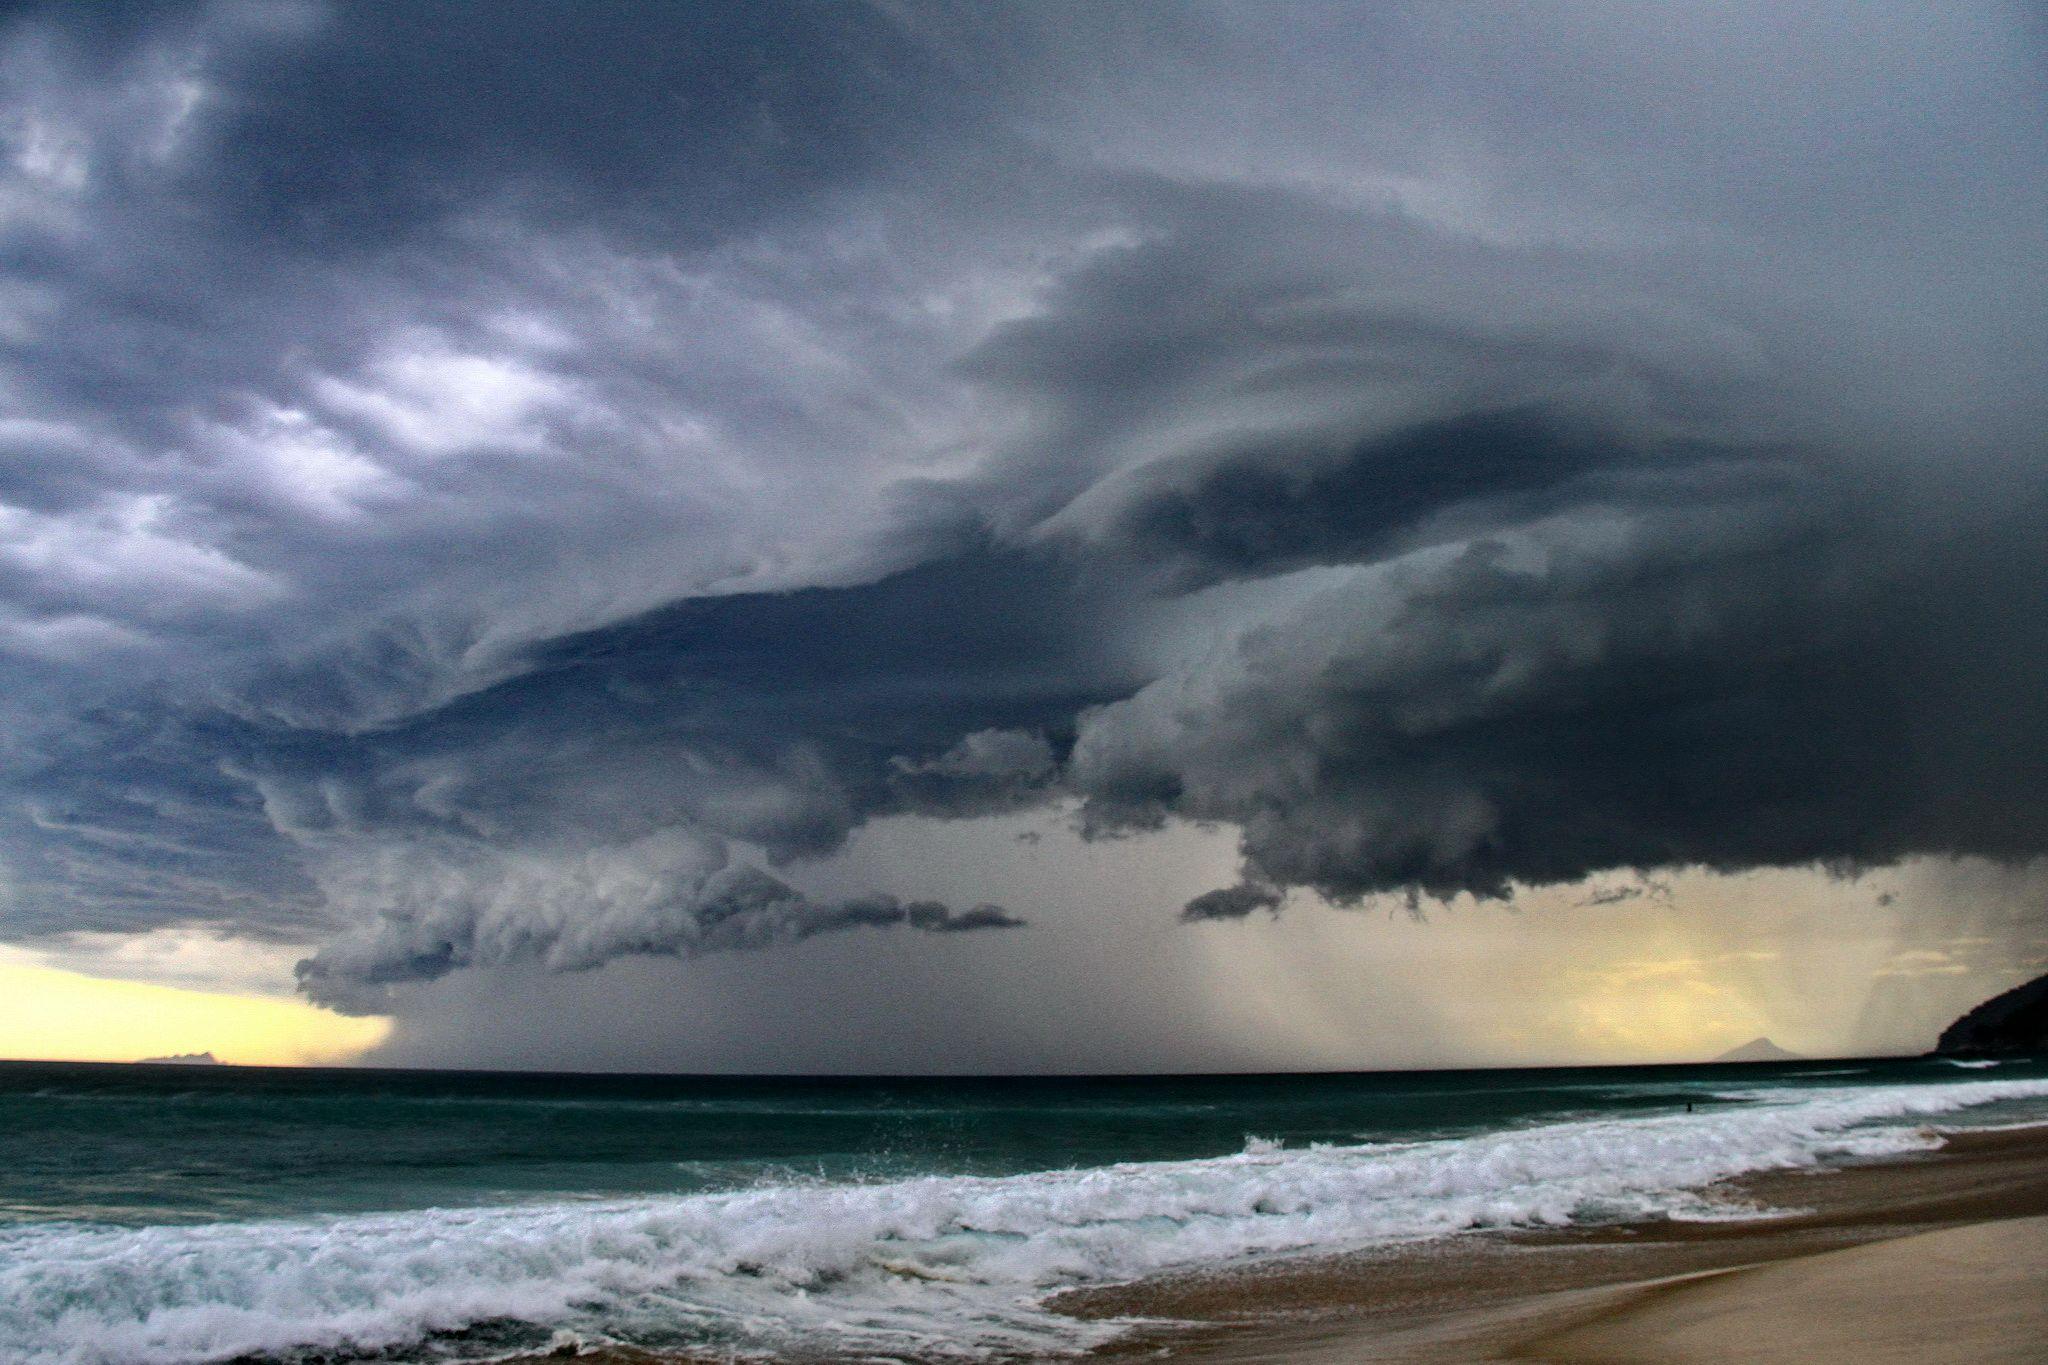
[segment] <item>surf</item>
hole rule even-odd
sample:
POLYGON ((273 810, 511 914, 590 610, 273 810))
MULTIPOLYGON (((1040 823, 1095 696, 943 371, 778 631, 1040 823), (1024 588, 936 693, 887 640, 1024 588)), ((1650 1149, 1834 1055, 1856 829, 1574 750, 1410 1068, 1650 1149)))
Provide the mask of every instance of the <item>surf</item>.
POLYGON ((2002 1103, 2048 1099, 2048 1080, 1977 1080, 1935 1084, 1731 1091, 1697 1112, 1555 1122, 1452 1139, 1290 1147, 1253 1137, 1234 1155, 989 1176, 936 1175, 864 1183, 790 1180, 716 1193, 134 1228, 28 1223, 0 1230, 0 1336, 26 1365, 199 1365, 244 1357, 361 1356, 398 1349, 456 1360, 545 1345, 559 1333, 652 1346, 798 1354, 829 1341, 837 1353, 966 1358, 1082 1351, 1118 1326, 1075 1321, 1043 1306, 1059 1290, 1280 1256, 1341 1252, 1489 1229, 1659 1218, 1713 1218, 1730 1212, 1712 1186, 1735 1175, 1928 1150, 1942 1141, 1933 1120, 2002 1103))

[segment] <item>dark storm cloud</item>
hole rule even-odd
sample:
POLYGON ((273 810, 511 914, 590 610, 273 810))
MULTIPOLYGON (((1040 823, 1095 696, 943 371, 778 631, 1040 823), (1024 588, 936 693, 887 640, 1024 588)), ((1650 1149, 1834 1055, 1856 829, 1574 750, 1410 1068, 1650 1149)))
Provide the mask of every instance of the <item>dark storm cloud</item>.
POLYGON ((261 243, 359 252, 434 234, 480 208, 640 229, 671 245, 697 245, 743 226, 758 226, 835 188, 860 181, 916 146, 920 129, 974 117, 974 106, 950 99, 930 63, 892 24, 862 6, 559 6, 510 0, 483 22, 464 5, 438 1, 337 7, 255 0, 250 3, 16 7, 10 21, 19 82, 66 78, 103 107, 103 124, 149 118, 149 87, 160 80, 202 83, 180 114, 187 154, 168 155, 163 144, 129 139, 106 149, 120 154, 94 167, 93 192, 107 199, 167 191, 243 249, 261 243))
MULTIPOLYGON (((1168 543, 1181 562, 1301 568, 1289 589, 1215 630, 1217 644, 1136 693, 1084 716, 1070 772, 1091 829, 1148 829, 1171 817, 1226 821, 1242 829, 1247 871, 1259 885, 1305 885, 1339 901, 1385 891, 1510 895, 1514 885, 1569 881, 1611 868, 1883 863, 1918 852, 2029 858, 2043 845, 2044 706, 2017 678, 2038 676, 2048 639, 2038 614, 2013 605, 2048 593, 2048 556, 2028 529, 2043 506, 2038 490, 2003 506, 1973 484, 1980 470, 1908 485, 1824 451, 1577 435, 1584 456, 1546 466, 1524 427, 1483 416, 1369 445, 1329 473, 1242 472, 1238 461, 1171 493, 1141 495, 1108 522, 1111 542, 1168 543), (1354 556, 1419 503, 1465 533, 1411 537, 1405 554, 1354 556), (1455 431, 1471 484, 1374 457, 1388 448, 1442 447, 1455 431), (1913 523, 1912 496, 1940 509, 1940 523, 1913 523), (1314 497, 1355 478, 1363 496, 1314 497)), ((1246 913, 1263 902, 1226 892, 1189 905, 1191 918, 1246 913)))
POLYGON ((623 956, 745 949, 864 926, 945 933, 1015 924, 1010 910, 799 890, 801 872, 879 818, 974 819, 1067 803, 1095 836, 1214 821, 1242 831, 1244 881, 1189 902, 1191 921, 1279 910, 1288 890, 1494 895, 1619 868, 1872 864, 1927 852, 2023 859, 2048 851, 2048 627, 2040 221, 2048 214, 2039 36, 1996 7, 1915 14, 1514 10, 1471 23, 1430 7, 980 6, 249 5, 19 9, 1 25, 0 648, 0 932, 13 939, 195 922, 317 946, 301 977, 316 999, 356 1010, 460 968, 584 970, 623 956))
POLYGON ((756 868, 727 866, 717 847, 686 840, 682 849, 636 847, 618 851, 627 887, 614 884, 613 850, 587 850, 580 857, 478 874, 470 868, 450 880, 432 862, 407 862, 385 888, 389 898, 373 925, 337 936, 297 966, 300 985, 311 999, 345 1014, 388 1011, 390 985, 434 980, 458 969, 515 967, 537 963, 550 972, 589 970, 631 955, 693 957, 704 953, 753 950, 856 929, 904 927, 922 933, 949 934, 1021 927, 1024 921, 988 904, 957 913, 933 901, 905 903, 886 895, 819 903, 756 868))
POLYGON ((1242 919, 1256 911, 1263 910, 1277 914, 1285 895, 1279 888, 1245 882, 1229 887, 1216 889, 1191 898, 1183 908, 1182 918, 1189 922, 1242 919))
POLYGON ((1000 912, 861 900, 816 905, 728 853, 737 838, 775 859, 829 850, 874 809, 1013 804, 1048 772, 972 772, 944 756, 962 738, 1012 716, 1070 725, 1076 691, 1022 608, 1051 595, 1032 571, 995 576, 1021 610, 958 617, 949 654, 922 635, 938 625, 905 577, 863 609, 753 596, 753 607, 640 610, 720 584, 858 579, 957 541, 957 514, 848 476, 862 446, 896 458, 888 367, 916 328, 872 315, 859 247, 840 266, 759 240, 769 226, 803 238, 805 216, 915 156, 931 130, 965 121, 896 27, 862 9, 498 10, 245 4, 17 11, 5 26, 11 322, 1 357, 20 418, 6 423, 4 604, 15 666, 5 916, 14 936, 210 921, 247 933, 336 939, 307 979, 334 1001, 353 998, 326 966, 346 958, 365 984, 493 958, 491 889, 558 887, 556 905, 606 919, 605 952, 705 952, 867 924, 952 932, 1014 923, 1000 912), (470 938, 419 927, 421 885, 471 915, 470 938), (803 522, 850 520, 847 551, 822 547, 803 522), (833 500, 812 498, 804 451, 832 464, 833 500), (635 625, 600 639, 577 628, 638 614, 635 625), (894 532, 879 552, 854 544, 878 523, 894 532), (697 849, 696 861, 664 861, 663 839, 697 849), (592 857, 617 881, 577 880, 592 857))
POLYGON ((1118 509, 1105 538, 1140 563, 1165 567, 1185 587, 1317 565, 1370 562, 1435 541, 1460 540, 1583 505, 1662 506, 1711 503, 1734 481, 1783 481, 1783 453, 1680 440, 1659 447, 1623 431, 1587 429, 1565 413, 1533 409, 1477 410, 1368 437, 1349 449, 1236 452, 1206 461, 1184 484, 1171 483, 1177 471, 1161 471, 1164 486, 1138 493, 1118 509))
POLYGON ((346 248, 437 227, 452 213, 473 211, 480 197, 497 210, 606 223, 674 245, 695 245, 771 221, 833 188, 857 182, 913 149, 916 129, 939 115, 958 121, 971 111, 948 101, 918 52, 882 18, 856 5, 561 6, 520 0, 495 6, 486 23, 465 5, 432 0, 423 4, 351 6, 324 13, 289 63, 249 60, 235 71, 235 102, 215 134, 235 155, 217 164, 205 188, 245 231, 279 233, 346 248))
POLYGON ((864 820, 900 812, 958 818, 1042 802, 1057 773, 1053 745, 1039 730, 968 728, 992 720, 1069 731, 1078 707, 1112 693, 1073 620, 1101 598, 1044 558, 981 551, 905 572, 868 587, 704 599, 549 644, 513 677, 393 726, 346 734, 279 722, 277 715, 325 712, 316 677, 272 676, 251 690, 263 703, 242 716, 192 716, 160 705, 82 725, 44 773, 27 778, 17 889, 39 916, 21 929, 122 931, 176 919, 233 920, 245 929, 326 937, 301 974, 308 993, 340 1009, 374 1008, 392 982, 430 979, 462 967, 539 962, 554 970, 586 969, 629 954, 693 955, 786 943, 839 929, 899 927, 948 934, 1023 924, 993 904, 959 910, 880 895, 818 902, 748 862, 735 843, 776 862, 831 852, 864 820))

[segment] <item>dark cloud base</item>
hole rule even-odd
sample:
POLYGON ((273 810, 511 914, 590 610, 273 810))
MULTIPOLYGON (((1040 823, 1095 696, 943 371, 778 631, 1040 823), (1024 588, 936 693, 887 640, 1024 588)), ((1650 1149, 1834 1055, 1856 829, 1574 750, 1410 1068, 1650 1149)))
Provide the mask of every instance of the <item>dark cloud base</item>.
POLYGON ((1104 839, 1200 821, 1241 832, 1242 880, 1188 901, 1189 922, 1280 912, 1288 893, 1497 896, 1619 869, 1874 866, 1925 853, 2023 861, 2048 854, 2048 511, 2038 226, 2047 214, 2038 36, 1966 7, 1916 18, 1913 43, 1844 13, 1793 28, 1720 11, 1668 42, 1620 16, 1505 14, 1449 30, 1431 10, 1298 9, 1282 19, 1130 5, 1111 18, 1032 6, 342 7, 258 4, 16 9, 0 21, 8 282, 0 297, 0 938, 197 924, 316 947, 299 974, 312 999, 356 1011, 458 970, 583 971, 623 957, 753 949, 861 927, 946 934, 1019 925, 1031 907, 806 895, 793 884, 870 821, 1064 811, 1104 839), (1815 76, 1760 98, 1758 70, 1791 50, 1815 76))

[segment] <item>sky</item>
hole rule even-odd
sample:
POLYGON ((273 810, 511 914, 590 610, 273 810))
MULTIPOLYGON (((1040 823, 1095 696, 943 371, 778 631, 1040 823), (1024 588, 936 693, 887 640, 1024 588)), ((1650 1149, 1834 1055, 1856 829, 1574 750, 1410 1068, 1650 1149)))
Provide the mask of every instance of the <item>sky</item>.
POLYGON ((1813 1055, 1918 1050, 1957 1012, 2048 965, 2048 93, 2048 18, 2038 6, 1231 4, 348 4, 8 5, 0 36, 0 1055, 746 1071, 1191 1070, 1692 1060, 1763 1034, 1813 1055))

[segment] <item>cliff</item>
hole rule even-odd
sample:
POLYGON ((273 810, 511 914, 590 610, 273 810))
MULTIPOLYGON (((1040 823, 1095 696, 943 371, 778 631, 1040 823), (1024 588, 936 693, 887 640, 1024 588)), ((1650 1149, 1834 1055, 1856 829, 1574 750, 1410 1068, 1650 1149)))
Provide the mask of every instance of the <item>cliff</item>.
POLYGON ((1934 1052, 1940 1055, 1965 1055, 1999 1053, 2048 1053, 2048 976, 2043 976, 1985 1001, 1955 1021, 1940 1036, 1934 1052))

